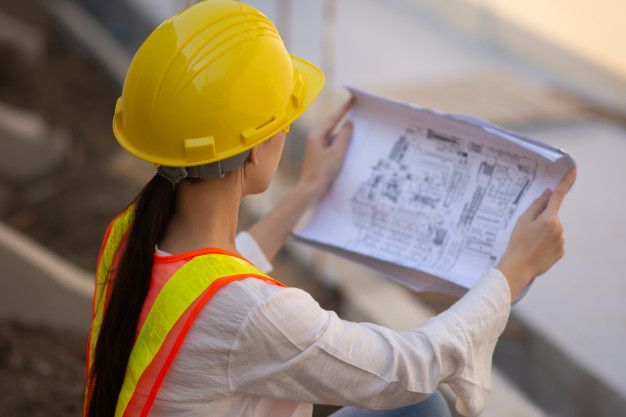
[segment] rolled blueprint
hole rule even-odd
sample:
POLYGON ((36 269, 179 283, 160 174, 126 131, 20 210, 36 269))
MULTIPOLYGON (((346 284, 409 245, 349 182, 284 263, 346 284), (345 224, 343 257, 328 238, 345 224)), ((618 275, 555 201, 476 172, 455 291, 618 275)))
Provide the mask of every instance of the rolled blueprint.
POLYGON ((517 218, 547 188, 553 189, 566 172, 575 166, 575 162, 565 151, 506 130, 490 123, 470 116, 449 114, 378 96, 352 87, 347 87, 355 97, 355 102, 346 119, 353 122, 353 136, 341 170, 328 193, 319 201, 307 223, 293 234, 297 240, 374 268, 403 285, 417 291, 432 291, 460 295, 475 284, 485 271, 495 265, 504 252, 517 218))

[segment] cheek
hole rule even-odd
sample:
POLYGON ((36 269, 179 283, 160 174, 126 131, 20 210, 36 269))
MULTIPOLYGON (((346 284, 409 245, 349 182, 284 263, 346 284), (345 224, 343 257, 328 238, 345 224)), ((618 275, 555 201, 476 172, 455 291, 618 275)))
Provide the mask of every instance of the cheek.
POLYGON ((258 156, 259 158, 259 165, 251 167, 247 177, 247 193, 251 194, 255 194, 263 192, 268 188, 271 183, 276 171, 281 158, 285 143, 285 134, 282 134, 281 137, 275 137, 271 140, 261 145, 258 156))
POLYGON ((246 187, 249 194, 257 194, 265 191, 269 186, 275 174, 279 157, 275 162, 268 154, 258 166, 251 166, 246 176, 246 187))
POLYGON ((275 139, 275 143, 271 144, 277 149, 272 150, 274 151, 275 159, 275 166, 277 166, 282 156, 285 144, 285 136, 287 136, 283 133, 280 137, 275 139))

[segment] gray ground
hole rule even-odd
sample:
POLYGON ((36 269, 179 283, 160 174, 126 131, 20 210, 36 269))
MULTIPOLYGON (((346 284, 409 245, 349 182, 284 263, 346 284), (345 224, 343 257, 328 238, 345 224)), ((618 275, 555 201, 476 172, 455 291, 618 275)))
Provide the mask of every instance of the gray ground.
POLYGON ((84 377, 84 337, 66 330, 37 327, 5 322, 0 324, 0 398, 0 415, 18 417, 23 416, 36 417, 40 416, 55 417, 80 415, 82 396, 82 381, 84 377))

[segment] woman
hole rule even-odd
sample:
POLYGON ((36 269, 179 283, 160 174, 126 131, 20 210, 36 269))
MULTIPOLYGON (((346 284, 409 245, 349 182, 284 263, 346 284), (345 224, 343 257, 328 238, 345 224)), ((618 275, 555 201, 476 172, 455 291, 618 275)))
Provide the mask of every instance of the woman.
POLYGON ((488 389, 492 350, 508 318, 511 300, 532 279, 549 269, 563 254, 562 229, 557 219, 558 209, 575 176, 568 175, 553 193, 546 191, 518 220, 507 250, 497 268, 486 272, 477 285, 451 308, 415 330, 398 332, 368 323, 349 323, 324 310, 305 291, 286 287, 264 273, 271 271, 271 261, 304 211, 325 193, 339 170, 352 133, 350 123, 339 124, 352 103, 348 102, 309 138, 299 180, 270 213, 248 231, 235 235, 241 198, 267 190, 278 165, 288 127, 313 101, 323 86, 323 73, 311 64, 287 53, 273 24, 252 7, 230 0, 214 0, 197 4, 164 22, 148 37, 132 61, 114 117, 114 135, 127 151, 158 166, 158 171, 134 202, 111 223, 104 239, 98 262, 92 329, 87 348, 86 416, 311 416, 312 403, 347 405, 336 416, 445 416, 450 414, 436 387, 446 381, 458 396, 456 407, 464 415, 480 412, 488 389))

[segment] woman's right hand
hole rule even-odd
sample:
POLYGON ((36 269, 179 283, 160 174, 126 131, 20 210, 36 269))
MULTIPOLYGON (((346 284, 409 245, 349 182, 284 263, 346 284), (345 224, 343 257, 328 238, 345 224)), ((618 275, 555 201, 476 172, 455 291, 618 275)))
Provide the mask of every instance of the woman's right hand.
POLYGON ((337 129, 341 121, 354 103, 354 95, 350 97, 342 106, 329 116, 319 128, 308 135, 305 154, 303 160, 299 179, 295 188, 298 190, 307 192, 310 196, 310 203, 316 202, 329 188, 341 169, 346 152, 352 136, 352 123, 348 121, 344 123, 337 129), (337 133, 333 134, 336 129, 337 133))
POLYGON ((565 196, 571 187, 576 177, 576 172, 573 168, 569 173, 565 175, 553 192, 548 189, 530 205, 528 209, 519 217, 512 232, 507 249, 496 267, 505 275, 510 287, 512 300, 516 298, 519 293, 533 278, 546 272, 564 255, 564 245, 563 228, 558 218, 558 212, 565 196))

